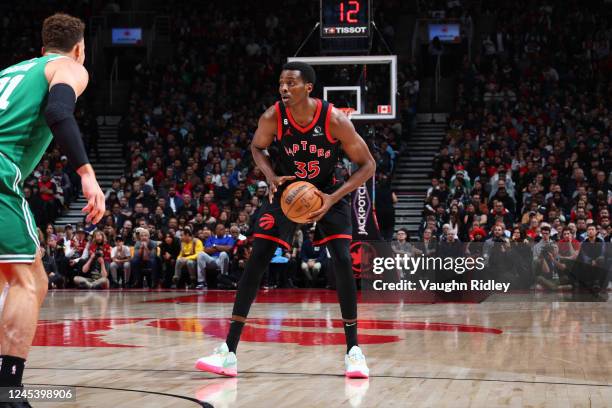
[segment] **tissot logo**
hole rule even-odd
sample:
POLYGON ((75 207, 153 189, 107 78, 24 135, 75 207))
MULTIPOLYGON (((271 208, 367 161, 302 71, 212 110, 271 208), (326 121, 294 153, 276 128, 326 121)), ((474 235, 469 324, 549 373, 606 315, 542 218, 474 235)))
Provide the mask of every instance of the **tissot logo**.
POLYGON ((362 186, 357 189, 357 197, 353 204, 353 207, 357 221, 358 225, 358 234, 367 236, 368 234, 367 230, 366 230, 368 215, 371 209, 371 203, 366 184, 362 186))
POLYGON ((366 34, 367 30, 367 26, 359 26, 357 27, 325 27, 324 30, 325 34, 366 34))

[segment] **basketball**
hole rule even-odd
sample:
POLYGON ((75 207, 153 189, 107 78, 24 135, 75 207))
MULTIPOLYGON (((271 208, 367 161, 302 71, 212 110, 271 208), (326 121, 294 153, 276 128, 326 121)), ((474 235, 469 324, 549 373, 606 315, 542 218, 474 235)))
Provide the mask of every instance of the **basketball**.
POLYGON ((286 188, 281 197, 281 208, 285 215, 292 221, 298 223, 306 223, 311 213, 319 209, 322 205, 322 199, 316 194, 317 188, 312 184, 305 181, 299 181, 291 184, 286 188))

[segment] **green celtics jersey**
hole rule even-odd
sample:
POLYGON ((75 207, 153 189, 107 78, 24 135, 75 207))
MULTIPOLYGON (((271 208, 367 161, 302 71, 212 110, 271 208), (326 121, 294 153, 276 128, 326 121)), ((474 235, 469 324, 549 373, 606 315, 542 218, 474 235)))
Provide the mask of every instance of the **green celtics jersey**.
POLYGON ((27 177, 34 169, 49 145, 52 138, 51 132, 45 121, 44 113, 48 91, 48 82, 43 71, 48 61, 63 57, 56 54, 49 54, 44 56, 24 61, 0 71, 0 151, 18 167, 23 177, 27 177))

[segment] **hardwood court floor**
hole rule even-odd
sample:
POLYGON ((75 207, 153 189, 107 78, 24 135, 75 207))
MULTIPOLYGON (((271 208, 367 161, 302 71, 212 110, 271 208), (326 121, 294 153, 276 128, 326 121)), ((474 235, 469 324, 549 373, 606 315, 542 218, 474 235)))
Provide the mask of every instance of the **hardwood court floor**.
POLYGON ((199 399, 216 407, 516 407, 612 407, 612 302, 555 303, 547 300, 508 302, 510 296, 477 304, 402 304, 360 303, 360 342, 368 359, 372 377, 368 380, 345 380, 343 373, 344 336, 334 292, 319 290, 276 290, 260 293, 238 349, 239 379, 223 379, 194 369, 195 359, 211 351, 224 338, 233 300, 233 292, 92 292, 60 291, 50 292, 43 308, 33 350, 30 355, 24 382, 30 384, 58 384, 78 386, 76 403, 38 404, 45 407, 197 407, 199 399))

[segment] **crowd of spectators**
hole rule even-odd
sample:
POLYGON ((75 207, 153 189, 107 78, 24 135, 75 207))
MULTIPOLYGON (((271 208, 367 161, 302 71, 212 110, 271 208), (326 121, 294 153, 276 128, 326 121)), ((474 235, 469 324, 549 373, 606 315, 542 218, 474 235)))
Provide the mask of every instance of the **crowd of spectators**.
POLYGON ((459 76, 455 111, 449 116, 447 133, 440 152, 434 159, 432 183, 425 201, 419 240, 444 242, 450 237, 465 242, 492 240, 534 242, 533 255, 538 283, 551 287, 551 277, 563 287, 556 273, 562 269, 561 259, 568 256, 579 257, 582 242, 602 243, 602 253, 585 255, 591 265, 610 270, 610 246, 612 227, 609 220, 612 198, 612 152, 609 147, 612 134, 612 57, 610 53, 611 30, 605 13, 600 12, 604 2, 595 2, 587 7, 577 3, 505 1, 485 13, 488 19, 495 19, 497 31, 484 36, 482 52, 471 61, 466 57, 459 76))
MULTIPOLYGON (((102 228, 87 224, 67 225, 60 230, 49 223, 44 231, 39 230, 39 238, 42 243, 43 264, 49 276, 50 288, 67 288, 72 287, 94 289, 121 288, 187 288, 204 289, 208 287, 235 289, 251 253, 251 239, 246 235, 250 229, 248 220, 243 224, 216 221, 199 223, 195 219, 190 221, 170 215, 166 226, 156 227, 154 221, 148 222, 142 218, 126 217, 117 233, 113 225, 107 224, 102 228)), ((278 248, 262 283, 265 288, 286 287, 333 287, 332 271, 328 269, 329 255, 325 247, 313 244, 314 228, 309 228, 304 235, 303 229, 297 230, 290 249, 278 248)))
MULTIPOLYGON (((265 177, 252 161, 249 146, 260 114, 278 99, 276 84, 285 56, 292 54, 308 32, 310 17, 316 21, 316 4, 305 6, 280 8, 270 4, 242 4, 238 13, 231 4, 181 4, 172 7, 174 58, 165 64, 142 62, 135 67, 128 109, 119 126, 119 139, 124 148, 126 165, 124 174, 106 191, 107 214, 98 225, 82 223, 55 230, 51 219, 40 218, 38 224, 46 226, 40 240, 45 243, 45 263, 53 287, 107 288, 112 287, 150 287, 235 288, 251 252, 251 230, 263 200, 267 200, 268 186, 265 177)), ((334 282, 327 267, 329 255, 325 247, 312 244, 311 224, 297 230, 291 249, 279 248, 263 281, 264 287, 333 287, 334 282)), ((382 188, 389 187, 395 159, 401 146, 402 126, 400 122, 359 129, 366 138, 377 161, 382 188)), ((65 164, 57 150, 51 149, 41 164, 42 170, 65 164)), ((338 162, 336 178, 342 180, 348 176, 349 161, 338 162)), ((31 179, 43 178, 44 171, 38 171, 31 179)), ((36 208, 35 199, 30 192, 29 202, 36 208)), ((393 32, 382 25, 381 29, 389 35, 393 32)))

